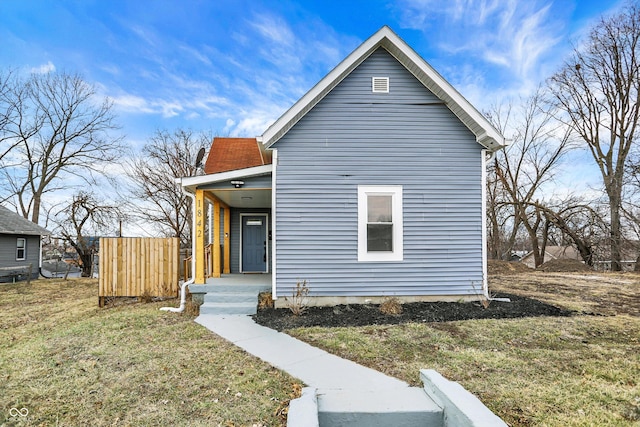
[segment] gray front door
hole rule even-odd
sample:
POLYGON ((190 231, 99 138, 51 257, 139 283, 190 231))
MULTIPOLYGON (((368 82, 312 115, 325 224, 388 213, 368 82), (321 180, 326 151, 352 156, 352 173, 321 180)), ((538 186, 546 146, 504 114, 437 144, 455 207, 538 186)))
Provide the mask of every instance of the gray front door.
POLYGON ((267 272, 267 215, 252 215, 250 216, 242 216, 242 272, 267 272))

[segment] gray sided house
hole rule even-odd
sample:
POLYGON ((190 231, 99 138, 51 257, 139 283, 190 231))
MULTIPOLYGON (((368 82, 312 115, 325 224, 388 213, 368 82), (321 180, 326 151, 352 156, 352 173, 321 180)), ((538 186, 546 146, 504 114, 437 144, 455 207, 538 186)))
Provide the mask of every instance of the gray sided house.
MULTIPOLYGON (((227 150, 222 154, 215 139, 206 164, 220 166, 219 170, 205 169, 206 175, 182 179, 182 187, 193 195, 197 207, 201 200, 214 202, 213 236, 220 251, 219 273, 271 273, 271 286, 276 305, 284 305, 283 298, 291 295, 298 281, 307 280, 313 304, 375 302, 390 295, 406 300, 447 300, 476 299, 486 294, 485 163, 490 154, 504 146, 504 138, 480 113, 387 26, 382 28, 353 52, 252 143, 237 144, 238 154, 251 145, 253 155, 237 154, 235 164, 229 161, 234 146, 233 139, 225 138, 227 150)), ((197 272, 204 267, 196 264, 195 283, 204 283, 205 278, 197 272)), ((196 238, 195 254, 203 243, 196 238)))
POLYGON ((47 230, 0 205, 0 282, 9 282, 26 279, 30 268, 32 279, 38 278, 41 263, 41 240, 42 236, 51 234, 47 230))

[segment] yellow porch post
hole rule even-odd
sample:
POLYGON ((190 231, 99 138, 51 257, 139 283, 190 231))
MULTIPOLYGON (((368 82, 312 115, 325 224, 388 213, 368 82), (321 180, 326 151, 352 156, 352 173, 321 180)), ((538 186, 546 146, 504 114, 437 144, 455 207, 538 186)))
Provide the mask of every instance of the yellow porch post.
POLYGON ((195 194, 196 213, 195 234, 195 270, 194 274, 195 280, 194 284, 205 284, 205 200, 204 191, 200 189, 196 189, 195 194))
POLYGON ((217 278, 221 277, 220 249, 220 203, 216 198, 213 203, 213 249, 212 253, 213 259, 213 277, 217 278))
POLYGON ((230 274, 230 231, 231 213, 229 207, 225 206, 224 209, 224 231, 223 229, 224 237, 224 261, 223 274, 230 274))

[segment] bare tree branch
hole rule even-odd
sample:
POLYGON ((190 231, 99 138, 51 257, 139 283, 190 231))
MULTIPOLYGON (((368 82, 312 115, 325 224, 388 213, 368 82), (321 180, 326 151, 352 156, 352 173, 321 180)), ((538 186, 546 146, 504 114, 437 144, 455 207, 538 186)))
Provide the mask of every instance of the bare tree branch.
POLYGON ((591 31, 584 45, 575 48, 572 56, 558 72, 548 80, 555 106, 564 113, 559 117, 579 135, 587 147, 600 171, 609 203, 611 230, 611 252, 612 270, 621 271, 621 245, 622 241, 621 218, 622 196, 625 177, 625 167, 631 151, 636 143, 638 126, 640 119, 640 101, 638 94, 640 87, 640 6, 637 2, 631 2, 617 15, 602 19, 591 31))
POLYGON ((191 240, 191 204, 188 198, 182 192, 180 186, 176 183, 175 178, 193 176, 197 174, 196 161, 196 156, 199 149, 210 144, 211 136, 204 133, 196 133, 190 130, 178 129, 172 132, 158 130, 143 148, 141 156, 127 164, 127 174, 132 182, 130 190, 137 202, 129 207, 133 214, 144 221, 155 225, 159 232, 163 235, 175 237, 179 237, 183 246, 189 247, 191 240))
MULTIPOLYGON (((490 222, 493 235, 497 232, 499 226, 496 220, 499 215, 504 216, 506 211, 510 221, 503 224, 511 226, 511 231, 504 230, 501 234, 508 237, 506 248, 509 253, 522 226, 527 233, 529 244, 532 249, 536 266, 542 265, 550 225, 549 218, 538 206, 545 185, 553 181, 555 170, 565 154, 572 146, 569 132, 553 122, 551 114, 541 108, 543 104, 543 91, 539 89, 516 109, 510 106, 505 109, 495 108, 489 115, 489 119, 504 132, 513 132, 513 143, 502 152, 497 153, 490 171, 491 175, 488 181, 491 185, 488 193, 493 199, 489 200, 490 222)), ((504 259, 506 251, 501 251, 504 259)))
POLYGON ((70 203, 55 216, 58 224, 57 232, 78 254, 83 277, 90 277, 92 273, 93 257, 97 250, 97 238, 107 235, 114 229, 118 221, 124 217, 120 209, 101 200, 91 192, 81 191, 74 195, 70 203))
POLYGON ((12 114, 4 129, 5 138, 14 146, 2 160, 5 189, 16 198, 18 207, 24 216, 37 223, 39 219, 43 195, 56 189, 69 188, 70 184, 64 179, 73 176, 78 177, 86 183, 94 182, 94 173, 100 173, 102 164, 116 160, 121 154, 121 138, 112 136, 112 132, 118 129, 112 109, 112 105, 107 99, 98 102, 94 88, 78 76, 63 73, 33 74, 25 79, 13 79, 4 97, 12 103, 12 114))

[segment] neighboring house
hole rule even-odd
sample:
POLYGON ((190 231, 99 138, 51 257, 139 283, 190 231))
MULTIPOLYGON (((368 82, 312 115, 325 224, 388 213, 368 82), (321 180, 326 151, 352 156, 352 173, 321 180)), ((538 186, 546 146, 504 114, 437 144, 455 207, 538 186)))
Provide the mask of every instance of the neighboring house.
MULTIPOLYGON (((578 250, 572 246, 546 246, 543 259, 543 263, 553 260, 573 260, 583 262, 582 258, 578 250)), ((533 252, 529 252, 521 258, 521 262, 531 268, 535 268, 535 260, 533 252)))
POLYGON ((45 229, 0 205, 0 282, 5 282, 26 279, 30 265, 31 278, 37 278, 42 264, 41 251, 41 237, 52 234, 45 229))
POLYGON ((203 176, 181 178, 182 188, 194 196, 194 222, 195 284, 206 283, 204 250, 207 231, 207 204, 213 205, 211 220, 214 278, 226 273, 271 273, 272 294, 277 306, 285 305, 282 297, 291 296, 298 281, 307 280, 313 305, 377 301, 390 295, 406 300, 449 300, 476 299, 486 295, 485 164, 490 155, 504 146, 504 138, 473 106, 388 27, 383 27, 354 51, 257 138, 214 138, 203 176))

